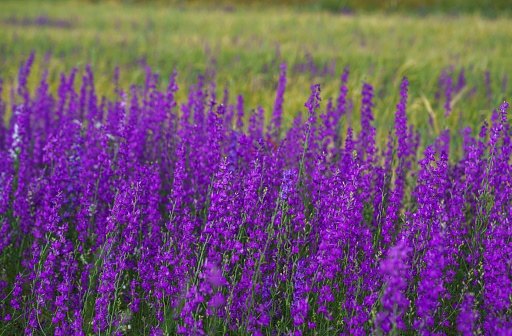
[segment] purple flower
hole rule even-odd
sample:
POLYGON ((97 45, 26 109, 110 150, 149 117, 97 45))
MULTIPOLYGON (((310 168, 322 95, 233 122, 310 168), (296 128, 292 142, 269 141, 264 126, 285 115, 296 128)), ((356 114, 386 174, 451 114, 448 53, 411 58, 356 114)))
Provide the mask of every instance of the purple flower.
POLYGON ((298 326, 304 323, 307 317, 307 313, 309 309, 308 300, 307 296, 305 299, 299 299, 295 307, 292 308, 293 326, 298 326))
POLYGON ((462 67, 462 68, 460 71, 457 83, 455 88, 455 92, 459 92, 466 86, 465 71, 464 67, 462 67))
POLYGON ((401 159, 406 156, 407 152, 408 146, 406 142, 407 136, 407 118, 406 111, 407 97, 408 88, 409 84, 405 75, 402 80, 400 91, 400 96, 401 96, 399 104, 397 105, 397 109, 395 115, 395 134, 397 138, 398 142, 397 157, 401 159))
POLYGON ((269 132, 274 140, 279 141, 280 137, 282 118, 284 97, 284 93, 286 86, 287 82, 286 77, 286 72, 287 68, 285 62, 280 66, 281 74, 279 79, 278 90, 277 88, 276 98, 272 114, 271 126, 270 124, 269 128, 269 132))
POLYGON ((406 308, 410 305, 410 301, 405 296, 409 281, 411 280, 411 273, 409 267, 406 263, 409 259, 408 254, 413 251, 404 241, 400 241, 397 245, 391 248, 388 252, 387 258, 380 263, 380 272, 385 282, 383 294, 380 300, 383 310, 377 314, 377 324, 382 331, 387 334, 394 328, 401 330, 405 329, 405 325, 402 318, 406 308))
POLYGON ((320 100, 321 102, 320 93, 320 84, 316 84, 311 87, 311 89, 312 93, 309 99, 305 104, 305 107, 308 108, 309 112, 308 125, 311 127, 316 124, 316 110, 321 107, 320 106, 320 100))
POLYGON ((476 323, 479 318, 479 314, 474 304, 474 296, 471 294, 466 294, 463 301, 461 311, 457 319, 458 329, 462 334, 464 336, 470 336, 475 334, 476 330, 476 323))
POLYGON ((288 194, 292 192, 293 185, 295 181, 296 175, 297 175, 295 171, 291 169, 287 169, 283 174, 282 185, 281 199, 286 199, 288 198, 288 194))
POLYGON ((367 83, 363 83, 362 94, 361 117, 361 131, 359 141, 359 153, 362 157, 363 152, 367 154, 366 160, 369 163, 373 162, 373 157, 375 153, 375 147, 374 149, 375 141, 374 137, 375 133, 375 128, 371 126, 371 122, 374 120, 372 112, 372 107, 374 107, 372 100, 374 96, 373 87, 367 83))
POLYGON ((452 101, 452 79, 451 77, 447 79, 446 84, 446 92, 445 90, 446 101, 444 105, 444 107, 446 111, 444 116, 445 118, 449 116, 451 111, 452 111, 451 103, 452 101))
POLYGON ((244 113, 244 100, 242 95, 239 95, 237 99, 237 119, 236 126, 237 130, 242 130, 242 129, 244 125, 243 121, 244 113))
POLYGON ((238 162, 238 154, 237 150, 238 144, 238 132, 234 131, 232 131, 230 137, 230 141, 228 151, 228 170, 233 173, 237 170, 238 162))

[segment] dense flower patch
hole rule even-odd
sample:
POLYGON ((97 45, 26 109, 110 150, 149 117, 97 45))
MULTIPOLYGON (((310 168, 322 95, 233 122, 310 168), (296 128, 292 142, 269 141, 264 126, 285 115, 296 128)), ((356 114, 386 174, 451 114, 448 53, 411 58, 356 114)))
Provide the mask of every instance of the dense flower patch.
MULTIPOLYGON (((321 109, 320 85, 313 85, 305 116, 300 113, 289 130, 281 128, 287 67, 283 65, 271 121, 265 126, 262 107, 253 111, 246 126, 243 96, 238 97, 236 105, 228 104, 227 91, 221 104, 202 76, 191 89, 188 100, 179 107, 175 99, 176 73, 170 79, 167 90, 158 91, 159 78, 148 69, 144 87, 116 88, 116 100, 99 99, 95 91, 93 72, 87 67, 80 91, 73 89, 77 68, 62 76, 57 96, 50 95, 46 75, 34 93, 28 91, 26 81, 34 56, 20 68, 15 105, 7 107, 0 103, 1 112, 13 111, 8 125, 0 127, 0 247, 2 278, 0 282, 0 308, 2 332, 32 335, 148 334, 155 335, 378 335, 391 334, 430 335, 477 334, 492 335, 512 333, 511 309, 511 208, 510 129, 506 119, 507 103, 492 112, 491 125, 477 125, 478 129, 445 130, 433 144, 427 144, 407 121, 408 80, 403 77, 395 124, 385 149, 378 149, 373 124, 374 90, 368 82, 362 85, 361 132, 340 132, 347 121, 347 68, 343 73, 339 96, 321 109), (462 159, 451 158, 457 138, 462 159)), ((450 80, 442 80, 440 97, 449 115, 453 87, 450 80)))

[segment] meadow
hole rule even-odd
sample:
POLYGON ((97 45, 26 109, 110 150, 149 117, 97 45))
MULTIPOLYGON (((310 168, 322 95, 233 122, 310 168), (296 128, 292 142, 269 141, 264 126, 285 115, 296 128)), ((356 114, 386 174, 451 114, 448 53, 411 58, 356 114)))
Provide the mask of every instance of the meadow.
MULTIPOLYGON (((73 67, 79 67, 78 83, 85 72, 85 65, 90 64, 96 76, 96 87, 100 94, 112 98, 114 69, 119 66, 120 85, 143 84, 147 64, 163 78, 168 78, 174 69, 179 70, 178 85, 182 88, 177 94, 180 102, 188 96, 188 88, 200 72, 210 78, 214 75, 218 93, 228 87, 232 104, 241 93, 252 110, 260 103, 269 119, 278 80, 280 63, 285 62, 289 67, 288 97, 284 102, 284 124, 289 127, 297 113, 302 110, 311 83, 320 83, 326 97, 335 97, 339 89, 338 81, 344 67, 350 65, 351 75, 347 85, 356 110, 360 108, 361 82, 379 83, 375 110, 377 137, 384 142, 392 125, 395 103, 399 96, 400 79, 405 75, 416 89, 411 92, 410 102, 411 120, 424 135, 429 131, 429 109, 422 96, 429 100, 435 118, 441 119, 435 100, 439 79, 445 71, 456 82, 461 71, 467 83, 464 94, 454 101, 455 114, 445 123, 448 128, 458 124, 460 111, 466 114, 462 121, 470 126, 489 118, 489 109, 501 104, 510 87, 503 83, 512 67, 509 57, 512 51, 510 21, 505 17, 490 20, 474 15, 459 16, 435 15, 422 18, 398 14, 346 15, 295 10, 279 7, 231 10, 148 6, 125 6, 117 4, 92 5, 79 2, 65 2, 57 6, 52 2, 15 2, 3 1, 0 16, 0 77, 5 80, 2 98, 10 105, 10 88, 15 85, 20 60, 26 59, 32 50, 37 50, 39 61, 35 63, 28 81, 30 87, 35 87, 45 68, 49 73, 49 90, 56 92, 60 72, 67 72, 73 67)), ((444 125, 438 124, 432 131, 438 133, 444 125)))
POLYGON ((511 20, 504 16, 491 19, 473 15, 337 14, 279 7, 202 9, 196 6, 173 7, 67 2, 2 2, 0 17, 0 109, 4 122, 0 127, 0 335, 503 335, 512 334, 511 207, 511 130, 507 118, 509 89, 511 20))

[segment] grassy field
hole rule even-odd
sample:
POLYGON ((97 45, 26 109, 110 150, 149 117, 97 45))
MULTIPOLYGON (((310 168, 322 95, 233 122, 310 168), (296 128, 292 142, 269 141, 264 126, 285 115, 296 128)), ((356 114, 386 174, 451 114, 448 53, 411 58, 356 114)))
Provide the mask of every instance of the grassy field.
MULTIPOLYGON (((268 117, 274 102, 280 64, 285 61, 288 66, 288 83, 284 103, 284 125, 290 125, 294 113, 303 109, 311 83, 321 83, 323 107, 329 97, 337 97, 342 69, 348 65, 350 69, 348 88, 354 103, 354 112, 359 110, 362 80, 380 89, 376 93, 375 123, 378 139, 385 139, 392 124, 401 78, 406 75, 411 83, 409 117, 422 133, 438 134, 443 128, 462 123, 474 125, 489 117, 491 106, 498 106, 511 91, 509 86, 503 88, 503 76, 512 70, 510 59, 512 53, 510 20, 506 18, 487 19, 477 16, 446 16, 436 15, 424 17, 406 16, 397 14, 343 15, 326 12, 310 12, 287 8, 211 10, 198 7, 176 7, 125 5, 110 3, 95 4, 80 2, 33 2, 3 1, 0 13, 0 76, 5 82, 2 98, 9 103, 11 86, 15 84, 20 63, 34 50, 37 55, 28 86, 33 88, 39 83, 43 69, 49 69, 50 90, 56 89, 60 72, 75 66, 83 72, 86 64, 91 64, 99 93, 111 97, 113 93, 113 68, 120 67, 120 87, 126 87, 131 83, 143 83, 146 64, 161 74, 164 86, 174 67, 179 72, 178 85, 184 89, 196 80, 197 75, 211 69, 215 70, 219 101, 225 85, 230 91, 230 102, 235 103, 237 94, 242 94, 249 110, 261 105, 268 117), (439 74, 451 68, 454 84, 463 67, 467 84, 462 93, 454 97, 454 112, 448 120, 442 120, 442 104, 435 101, 439 74), (437 120, 430 126, 427 100, 437 120), (491 97, 486 86, 485 71, 489 71, 491 97)), ((180 89, 177 100, 183 101, 188 90, 180 89)), ((359 119, 359 113, 353 113, 354 120, 359 119)))

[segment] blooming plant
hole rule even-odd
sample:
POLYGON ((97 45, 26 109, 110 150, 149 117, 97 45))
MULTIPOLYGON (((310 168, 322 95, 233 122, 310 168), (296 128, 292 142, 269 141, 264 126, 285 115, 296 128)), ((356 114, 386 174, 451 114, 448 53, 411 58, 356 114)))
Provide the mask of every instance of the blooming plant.
MULTIPOLYGON (((35 55, 20 67, 17 92, 8 123, 0 128, 0 334, 33 335, 399 335, 503 335, 512 333, 512 227, 510 219, 512 207, 511 131, 507 119, 508 103, 504 103, 481 125, 442 130, 434 135, 416 131, 407 116, 408 99, 418 89, 402 78, 394 125, 382 152, 376 135, 378 97, 369 82, 361 85, 360 118, 348 119, 355 103, 347 85, 349 71, 346 67, 341 78, 339 96, 322 100, 321 85, 312 85, 306 116, 298 115, 288 129, 283 128, 287 67, 282 63, 271 120, 264 130, 264 109, 260 106, 248 116, 247 100, 238 95, 235 105, 229 103, 227 89, 222 105, 216 102, 215 85, 201 75, 190 90, 187 102, 176 102, 176 71, 160 92, 160 78, 147 67, 145 86, 122 89, 116 83, 115 99, 98 99, 92 69, 87 67, 78 92, 74 88, 79 69, 62 76, 56 97, 49 92, 46 73, 33 96, 26 83, 35 55)), ((456 84, 442 75, 436 100, 441 100, 447 117, 457 111, 454 98, 465 84, 463 70, 456 84)))

